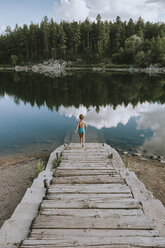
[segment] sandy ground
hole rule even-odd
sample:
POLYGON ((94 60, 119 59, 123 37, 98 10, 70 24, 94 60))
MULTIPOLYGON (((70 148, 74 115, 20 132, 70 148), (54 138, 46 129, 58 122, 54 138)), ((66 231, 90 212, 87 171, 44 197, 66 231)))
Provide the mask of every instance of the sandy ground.
POLYGON ((4 221, 10 218, 16 207, 21 200, 24 195, 27 188, 30 187, 33 181, 36 176, 36 171, 35 167, 39 159, 42 159, 46 163, 49 156, 49 154, 37 154, 39 155, 31 156, 17 156, 4 158, 0 158, 0 227, 3 225, 4 221))
POLYGON ((152 192, 155 198, 159 199, 163 204, 165 207, 165 163, 161 163, 155 160, 150 159, 144 160, 141 158, 133 156, 125 155, 121 155, 121 156, 126 167, 135 172, 135 173, 139 180, 140 180, 145 184, 146 188, 152 192))
MULTIPOLYGON (((19 202, 20 202, 27 188, 31 186, 33 180, 36 176, 35 166, 40 158, 46 163, 49 157, 49 153, 45 153, 32 156, 17 156, 5 158, 0 158, 0 227, 2 226, 3 222, 11 216, 19 202)), ((155 198, 161 200, 165 207, 165 165, 157 161, 149 159, 147 160, 142 160, 142 158, 126 155, 121 155, 126 167, 135 172, 138 178, 145 184, 146 188, 152 192, 155 198)))

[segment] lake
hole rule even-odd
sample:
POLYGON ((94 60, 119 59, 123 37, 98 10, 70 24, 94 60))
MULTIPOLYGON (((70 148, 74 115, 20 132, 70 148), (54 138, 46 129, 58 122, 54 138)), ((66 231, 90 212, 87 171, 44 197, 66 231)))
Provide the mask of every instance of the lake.
POLYGON ((111 72, 91 72, 93 71, 74 72, 62 77, 53 78, 43 75, 33 73, 13 72, 0 72, 0 157, 15 154, 30 154, 46 152, 50 152, 56 147, 73 139, 74 135, 73 133, 80 113, 84 114, 88 125, 87 136, 87 142, 106 142, 116 148, 128 151, 141 151, 145 153, 160 155, 165 156, 165 148, 164 144, 165 136, 165 75, 150 76, 146 74, 135 74, 111 72))

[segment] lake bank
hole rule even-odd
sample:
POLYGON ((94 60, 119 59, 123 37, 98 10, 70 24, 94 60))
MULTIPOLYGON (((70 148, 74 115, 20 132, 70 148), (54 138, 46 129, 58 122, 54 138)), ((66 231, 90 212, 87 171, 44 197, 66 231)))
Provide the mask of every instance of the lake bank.
POLYGON ((29 72, 29 71, 42 74, 49 76, 54 76, 58 77, 60 76, 64 76, 68 73, 66 72, 75 71, 85 71, 83 70, 92 71, 112 71, 119 72, 138 73, 157 74, 165 74, 165 67, 159 67, 156 65, 151 65, 147 67, 143 68, 139 67, 135 67, 132 65, 118 65, 100 64, 88 64, 90 65, 82 64, 76 64, 74 63, 61 60, 49 60, 38 64, 33 65, 29 65, 19 66, 21 65, 6 67, 0 66, 0 71, 7 70, 12 70, 18 72, 29 72))
POLYGON ((155 160, 151 159, 145 159, 138 157, 135 156, 121 155, 121 157, 126 167, 134 172, 140 181, 142 181, 147 189, 152 192, 155 198, 160 200, 165 207, 165 164, 155 160))
POLYGON ((27 188, 30 187, 33 181, 36 176, 36 165, 39 160, 40 159, 46 163, 47 163, 48 157, 49 157, 49 153, 46 154, 44 153, 40 154, 26 155, 15 155, 2 158, 0 158, 0 172, 1 176, 0 185, 0 200, 1 198, 0 205, 0 227, 3 225, 4 221, 10 218, 14 211, 17 206, 21 200, 25 193, 27 188))

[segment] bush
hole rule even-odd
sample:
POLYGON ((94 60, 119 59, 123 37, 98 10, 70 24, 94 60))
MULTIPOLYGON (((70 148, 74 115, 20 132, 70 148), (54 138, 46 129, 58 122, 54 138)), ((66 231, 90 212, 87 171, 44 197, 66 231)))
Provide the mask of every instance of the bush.
POLYGON ((40 159, 39 160, 35 167, 36 171, 36 175, 37 175, 45 169, 45 165, 43 161, 40 159))
POLYGON ((53 169, 57 168, 61 162, 61 158, 58 158, 54 160, 53 163, 53 169))

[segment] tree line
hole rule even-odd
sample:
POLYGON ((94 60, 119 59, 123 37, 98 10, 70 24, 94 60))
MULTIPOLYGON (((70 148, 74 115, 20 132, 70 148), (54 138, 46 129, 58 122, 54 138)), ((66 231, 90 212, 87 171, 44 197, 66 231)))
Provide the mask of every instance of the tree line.
POLYGON ((89 63, 103 61, 107 63, 124 64, 133 64, 137 66, 147 66, 151 64, 157 64, 160 66, 165 66, 165 23, 156 23, 146 22, 140 17, 137 21, 129 20, 128 22, 124 21, 118 16, 115 21, 102 21, 101 16, 98 14, 95 22, 91 22, 88 18, 83 22, 69 22, 63 21, 58 24, 51 18, 49 21, 47 17, 44 17, 40 24, 31 23, 29 26, 25 24, 20 28, 17 23, 13 31, 9 26, 5 29, 5 33, 0 35, 0 64, 23 64, 40 62, 49 59, 61 59, 75 61, 81 61, 89 63))

